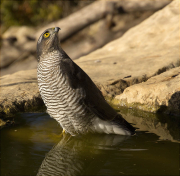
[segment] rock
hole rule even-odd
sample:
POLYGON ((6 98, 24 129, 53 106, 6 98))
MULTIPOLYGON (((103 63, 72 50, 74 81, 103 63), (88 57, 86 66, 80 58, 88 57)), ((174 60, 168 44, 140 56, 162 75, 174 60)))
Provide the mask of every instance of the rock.
POLYGON ((138 84, 136 84, 125 89, 125 90, 121 95, 117 95, 113 101, 115 105, 125 106, 129 108, 137 108, 145 111, 154 112, 160 112, 162 111, 169 114, 173 114, 180 115, 180 67, 177 67, 161 74, 157 76, 155 76, 149 79, 145 82, 138 84))
POLYGON ((115 1, 96 1, 87 6, 72 14, 65 18, 51 23, 39 29, 36 34, 36 38, 38 38, 42 33, 45 29, 53 27, 58 26, 62 29, 63 29, 59 35, 59 36, 61 40, 62 41, 66 39, 75 33, 76 33, 87 26, 103 18, 109 13, 113 13, 113 12, 115 9, 115 1))
POLYGON ((124 1, 111 0, 113 1, 98 1, 80 9, 67 17, 44 26, 39 26, 38 28, 34 28, 25 26, 19 27, 12 27, 7 30, 2 36, 1 63, 1 75, 10 74, 15 72, 15 71, 32 69, 36 68, 37 63, 36 60, 36 41, 41 33, 46 29, 50 27, 57 26, 61 27, 62 29, 59 34, 64 50, 69 54, 72 59, 76 59, 93 51, 103 46, 107 43, 122 36, 128 29, 138 24, 145 19, 154 13, 155 11, 171 2, 171 0, 151 0, 147 0, 142 2, 139 0, 132 1, 132 0, 124 1), (29 67, 29 63, 31 63, 29 67))
POLYGON ((1 119, 0 120, 0 127, 4 126, 6 123, 6 122, 1 119))
POLYGON ((174 142, 178 142, 179 138, 179 123, 175 123, 178 122, 179 122, 179 118, 175 116, 170 117, 169 115, 158 113, 151 113, 143 111, 136 109, 129 109, 121 107, 115 107, 120 110, 120 114, 130 123, 135 124, 133 125, 136 129, 137 127, 136 131, 145 131, 149 133, 153 133, 159 136, 159 140, 169 140, 174 142))
POLYGON ((1 71, 2 76, 4 75, 11 74, 17 72, 21 70, 29 70, 37 68, 37 61, 35 57, 33 56, 35 55, 29 55, 29 53, 27 52, 23 54, 21 54, 23 55, 18 58, 20 59, 15 60, 9 67, 2 70, 1 71))
POLYGON ((99 83, 99 87, 105 96, 112 98, 116 95, 123 93, 124 89, 134 84, 140 83, 147 80, 152 77, 160 74, 166 71, 176 67, 180 66, 180 59, 179 52, 180 44, 178 36, 179 36, 179 10, 178 5, 179 1, 175 0, 169 5, 163 9, 157 12, 140 24, 132 28, 127 32, 120 38, 111 42, 102 48, 97 50, 86 56, 82 57, 76 61, 78 65, 84 69, 92 79, 99 83), (95 60, 99 60, 101 62, 96 63, 95 60))
POLYGON ((123 9, 124 9, 124 12, 145 11, 156 11, 170 3, 173 0, 146 0, 142 1, 138 0, 120 0, 122 1, 113 0, 109 1, 105 0, 100 0, 102 1, 96 1, 67 17, 61 20, 54 22, 51 23, 45 26, 38 31, 36 36, 39 37, 39 36, 44 30, 53 26, 58 26, 63 28, 61 29, 65 29, 67 30, 62 30, 60 35, 58 36, 63 40, 64 40, 73 34, 85 27, 103 18, 108 14, 116 13, 117 9, 119 11, 123 9))
POLYGON ((34 41, 35 39, 34 35, 36 31, 36 29, 32 27, 24 26, 19 27, 17 26, 12 26, 14 27, 10 27, 7 31, 3 33, 2 38, 3 39, 7 39, 13 36, 17 39, 18 43, 19 44, 23 44, 30 40, 34 41))
MULTIPOLYGON (((108 99, 110 103, 120 104, 121 100, 126 103, 125 105, 129 106, 128 102, 150 103, 144 105, 144 109, 138 105, 136 108, 140 108, 147 111, 156 112, 161 111, 175 114, 179 114, 179 104, 180 100, 179 91, 179 72, 180 62, 179 49, 180 45, 179 38, 179 10, 178 5, 179 1, 175 0, 169 5, 153 15, 139 25, 129 30, 123 37, 113 41, 102 48, 86 56, 79 58, 76 62, 96 83, 102 92, 104 96, 108 99), (143 95, 147 96, 149 91, 152 95, 152 99, 143 100, 143 95), (140 96, 139 97, 135 94, 135 90, 139 92, 140 96), (130 97, 131 91, 134 97, 130 97)), ((29 70, 23 71, 1 77, 0 106, 0 113, 3 115, 8 115, 15 112, 38 109, 43 106, 43 103, 38 90, 37 81, 36 70, 29 70)))
MULTIPOLYGON (((3 69, 7 68, 8 67, 13 64, 28 58, 29 56, 35 56, 36 50, 35 38, 33 38, 33 36, 35 33, 35 28, 24 26, 20 27, 12 27, 7 30, 2 36, 3 41, 2 39, 1 58, 1 64, 0 68, 3 69)), ((2 74, 3 73, 4 76, 4 70, 2 70, 2 74)), ((34 62, 36 62, 36 61, 35 57, 34 58, 34 62)), ((20 69, 21 66, 20 65, 18 69, 20 69)), ((10 71, 13 72, 13 71, 14 70, 10 71)), ((16 68, 17 70, 17 65, 16 68)))
POLYGON ((122 0, 118 2, 118 6, 122 7, 126 12, 139 11, 156 10, 158 10, 164 7, 171 2, 173 1, 171 0, 143 0, 144 1, 136 0, 122 0))
POLYGON ((11 75, 7 75, 0 78, 1 82, 0 91, 0 112, 1 116, 5 115, 10 116, 14 114, 12 113, 19 112, 23 112, 27 110, 30 111, 35 111, 40 109, 44 105, 39 93, 37 82, 36 70, 30 70, 26 71, 20 71, 15 73, 11 75))

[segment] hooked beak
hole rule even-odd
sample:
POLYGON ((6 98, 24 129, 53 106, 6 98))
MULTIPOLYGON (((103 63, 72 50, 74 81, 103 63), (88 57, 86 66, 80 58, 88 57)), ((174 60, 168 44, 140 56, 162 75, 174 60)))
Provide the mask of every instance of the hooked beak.
POLYGON ((56 27, 54 28, 55 32, 57 32, 61 29, 58 27, 56 27))

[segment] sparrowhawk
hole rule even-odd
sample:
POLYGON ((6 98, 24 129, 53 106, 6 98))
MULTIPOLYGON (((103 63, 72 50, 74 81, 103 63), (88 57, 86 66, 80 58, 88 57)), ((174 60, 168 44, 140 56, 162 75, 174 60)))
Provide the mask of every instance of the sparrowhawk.
POLYGON ((38 84, 41 96, 47 108, 47 111, 51 117, 57 120, 65 131, 66 133, 70 133, 71 135, 91 133, 105 133, 109 134, 130 135, 134 134, 135 129, 119 114, 106 102, 100 90, 96 86, 89 76, 76 64, 70 58, 61 47, 59 41, 58 36, 59 26, 54 28, 50 28, 44 31, 39 38, 37 44, 37 48, 38 66, 37 70, 38 80, 38 84))

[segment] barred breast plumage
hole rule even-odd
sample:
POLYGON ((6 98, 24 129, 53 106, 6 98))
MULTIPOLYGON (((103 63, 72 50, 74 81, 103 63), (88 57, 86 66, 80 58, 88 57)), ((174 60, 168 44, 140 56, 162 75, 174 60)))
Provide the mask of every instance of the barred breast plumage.
POLYGON ((40 93, 49 113, 51 117, 55 118, 60 124, 64 130, 72 135, 80 134, 84 134, 89 132, 108 133, 108 134, 112 133, 116 134, 129 135, 134 133, 134 128, 127 122, 108 105, 101 93, 86 73, 71 60, 68 55, 64 52, 60 46, 57 34, 59 30, 59 27, 47 29, 40 37, 37 44, 38 66, 37 72, 38 76, 38 82, 40 93))
MULTIPOLYGON (((37 176, 69 176, 86 175, 89 169, 96 160, 96 164, 97 162, 96 158, 102 158, 102 152, 105 156, 105 151, 108 150, 112 150, 111 151, 120 146, 121 143, 125 140, 129 138, 129 136, 107 135, 90 135, 80 138, 74 138, 67 134, 64 134, 58 144, 51 149, 46 155, 38 171, 38 172, 37 176), (91 151, 90 154, 89 154, 85 151, 91 151)), ((98 166, 96 168, 96 172, 100 167, 102 170, 102 166, 106 167, 103 162, 100 162, 98 166)), ((103 160, 106 161, 106 160, 103 156, 103 160)), ((107 158, 110 156, 106 154, 107 158)))
POLYGON ((43 61, 38 64, 38 82, 39 88, 42 98, 44 102, 47 107, 47 110, 51 117, 55 118, 66 131, 74 135, 76 133, 85 133, 87 129, 87 124, 89 127, 93 115, 89 113, 87 109, 84 105, 80 103, 81 97, 81 91, 80 89, 76 89, 76 91, 69 86, 64 74, 61 72, 62 68, 61 69, 60 59, 62 59, 62 55, 59 51, 55 51, 51 53, 48 53, 43 59, 43 61), (90 117, 85 119, 80 117, 88 115, 90 117), (51 63, 50 61, 52 56, 54 59, 51 63))

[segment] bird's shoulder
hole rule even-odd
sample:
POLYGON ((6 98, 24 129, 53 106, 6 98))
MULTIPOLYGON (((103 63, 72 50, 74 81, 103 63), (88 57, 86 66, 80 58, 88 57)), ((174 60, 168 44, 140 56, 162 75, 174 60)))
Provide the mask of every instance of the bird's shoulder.
POLYGON ((61 70, 66 77, 70 86, 75 89, 79 87, 82 83, 80 82, 84 81, 86 76, 87 76, 85 72, 76 64, 69 58, 67 57, 68 58, 63 58, 60 63, 60 66, 61 70))
POLYGON ((101 92, 94 83, 88 75, 75 63, 69 58, 66 58, 61 60, 61 68, 64 75, 65 75, 68 82, 71 87, 71 88, 80 90, 80 92, 82 99, 83 104, 85 104, 89 110, 95 114, 100 118, 104 120, 111 120, 117 116, 117 114, 115 110, 107 103, 103 96, 101 92))

